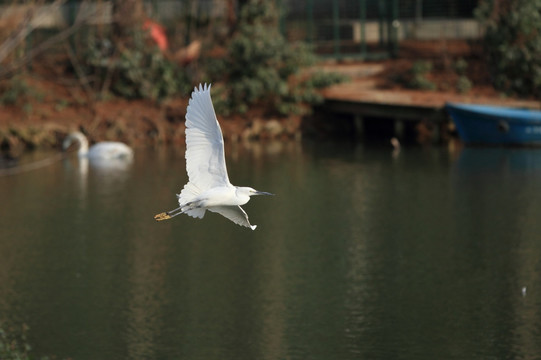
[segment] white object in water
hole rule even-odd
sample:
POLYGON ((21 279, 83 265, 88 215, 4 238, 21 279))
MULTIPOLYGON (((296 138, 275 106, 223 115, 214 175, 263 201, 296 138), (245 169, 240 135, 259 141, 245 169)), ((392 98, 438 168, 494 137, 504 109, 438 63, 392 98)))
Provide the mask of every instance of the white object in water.
POLYGON ((154 217, 157 221, 166 220, 181 214, 186 214, 195 218, 203 218, 206 210, 218 213, 239 225, 255 229, 257 225, 250 225, 247 213, 239 206, 247 203, 253 195, 273 195, 269 193, 258 191, 250 187, 240 187, 234 186, 230 183, 226 167, 224 152, 224 142, 221 130, 215 114, 210 94, 210 85, 200 85, 192 93, 187 110, 186 119, 186 167, 189 180, 177 197, 180 206, 176 209, 158 214, 154 217))
POLYGON ((86 157, 90 159, 112 160, 113 159, 133 159, 133 150, 126 144, 119 142, 106 141, 97 143, 93 145, 89 148, 88 139, 80 132, 73 132, 67 136, 63 143, 63 149, 65 150, 75 142, 79 144, 78 155, 80 157, 86 157))

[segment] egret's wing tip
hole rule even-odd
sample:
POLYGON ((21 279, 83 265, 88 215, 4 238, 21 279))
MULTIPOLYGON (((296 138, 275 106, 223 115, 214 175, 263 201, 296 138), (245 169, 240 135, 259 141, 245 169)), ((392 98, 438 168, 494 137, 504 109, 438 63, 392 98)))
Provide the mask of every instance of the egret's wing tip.
POLYGON ((255 230, 257 227, 257 225, 252 225, 249 227, 253 230, 255 230))
POLYGON ((212 85, 210 82, 209 84, 205 83, 200 83, 198 88, 197 84, 194 88, 194 93, 198 93, 203 92, 210 91, 212 85))

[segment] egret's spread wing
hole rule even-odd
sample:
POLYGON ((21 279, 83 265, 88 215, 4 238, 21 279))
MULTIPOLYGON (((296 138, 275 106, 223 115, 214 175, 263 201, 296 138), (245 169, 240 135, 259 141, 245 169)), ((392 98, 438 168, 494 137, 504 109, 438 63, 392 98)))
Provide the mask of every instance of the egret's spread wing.
POLYGON ((215 114, 210 94, 210 85, 204 85, 194 89, 187 109, 186 120, 186 166, 189 179, 200 191, 204 191, 213 187, 219 186, 230 185, 226 167, 224 152, 224 143, 222 133, 215 114))
POLYGON ((254 231, 257 225, 251 225, 249 221, 248 216, 244 210, 239 206, 216 206, 214 207, 208 208, 208 210, 214 212, 218 213, 232 221, 237 224, 242 226, 249 227, 254 231))

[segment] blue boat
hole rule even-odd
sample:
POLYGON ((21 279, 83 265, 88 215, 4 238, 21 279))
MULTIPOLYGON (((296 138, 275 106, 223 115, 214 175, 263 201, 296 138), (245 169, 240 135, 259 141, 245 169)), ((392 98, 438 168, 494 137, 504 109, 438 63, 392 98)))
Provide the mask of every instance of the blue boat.
POLYGON ((446 108, 454 122, 461 140, 468 144, 507 145, 541 145, 541 111, 529 109, 509 108, 485 105, 478 105, 447 103, 446 108))

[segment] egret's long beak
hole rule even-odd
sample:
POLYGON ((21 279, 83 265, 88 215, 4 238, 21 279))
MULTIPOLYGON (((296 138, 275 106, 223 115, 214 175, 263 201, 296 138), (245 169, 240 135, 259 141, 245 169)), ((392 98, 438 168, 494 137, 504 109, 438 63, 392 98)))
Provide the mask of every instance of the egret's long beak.
POLYGON ((257 191, 256 190, 255 195, 271 195, 273 196, 274 194, 267 192, 257 191))

